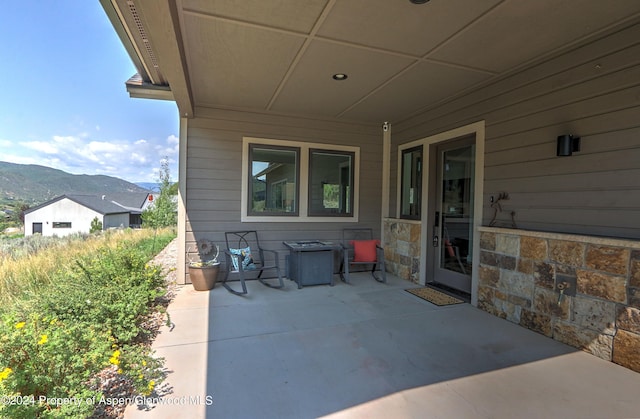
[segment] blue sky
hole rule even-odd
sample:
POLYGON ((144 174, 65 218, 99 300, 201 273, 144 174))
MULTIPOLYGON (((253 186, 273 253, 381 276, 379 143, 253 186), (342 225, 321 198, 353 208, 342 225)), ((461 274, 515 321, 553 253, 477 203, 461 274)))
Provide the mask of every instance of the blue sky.
POLYGON ((174 102, 129 98, 124 82, 137 72, 118 38, 98 0, 25 0, 3 2, 0 17, 0 132, 0 161, 48 166, 76 174, 101 174, 118 177, 132 182, 156 180, 161 159, 169 157, 172 180, 177 180, 178 138, 178 113, 174 102))

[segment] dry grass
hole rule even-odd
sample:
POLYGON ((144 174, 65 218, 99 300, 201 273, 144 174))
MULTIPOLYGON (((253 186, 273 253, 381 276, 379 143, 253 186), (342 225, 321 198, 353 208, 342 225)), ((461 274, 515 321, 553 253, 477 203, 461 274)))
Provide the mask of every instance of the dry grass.
POLYGON ((0 304, 5 306, 19 298, 24 298, 39 292, 45 286, 52 282, 53 278, 60 278, 60 273, 68 270, 75 264, 79 257, 94 254, 99 254, 99 249, 110 248, 115 248, 125 239, 141 240, 152 237, 157 232, 153 230, 143 229, 141 230, 119 230, 89 237, 78 237, 74 239, 61 239, 56 243, 51 244, 34 252, 27 252, 17 256, 0 258, 0 304))

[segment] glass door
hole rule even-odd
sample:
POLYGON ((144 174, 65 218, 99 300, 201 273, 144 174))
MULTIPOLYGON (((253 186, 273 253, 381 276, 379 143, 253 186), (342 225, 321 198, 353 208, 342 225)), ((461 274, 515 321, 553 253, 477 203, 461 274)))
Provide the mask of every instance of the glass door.
POLYGON ((470 140, 449 145, 442 145, 437 148, 436 212, 434 218, 433 234, 434 258, 434 281, 468 293, 471 292, 473 225, 475 154, 475 145, 470 140))

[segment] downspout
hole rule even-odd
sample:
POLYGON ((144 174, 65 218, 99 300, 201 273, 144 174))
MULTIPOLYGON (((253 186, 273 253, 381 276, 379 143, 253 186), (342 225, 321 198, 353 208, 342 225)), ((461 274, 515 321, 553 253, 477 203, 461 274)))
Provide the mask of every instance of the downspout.
POLYGON ((383 147, 382 160, 382 174, 381 219, 381 242, 384 247, 385 241, 385 219, 389 217, 390 166, 391 146, 391 124, 385 121, 382 126, 383 135, 382 136, 383 147))
POLYGON ((177 236, 178 242, 177 265, 177 282, 180 284, 186 284, 186 236, 187 220, 186 211, 187 189, 187 138, 188 118, 182 117, 180 120, 178 167, 179 176, 178 183, 178 221, 177 236))

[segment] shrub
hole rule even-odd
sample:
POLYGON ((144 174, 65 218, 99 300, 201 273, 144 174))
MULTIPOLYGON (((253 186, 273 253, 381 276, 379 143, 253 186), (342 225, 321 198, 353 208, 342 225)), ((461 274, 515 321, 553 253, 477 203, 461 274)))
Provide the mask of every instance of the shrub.
POLYGON ((102 231, 103 229, 103 223, 97 218, 99 217, 93 217, 95 218, 91 221, 90 228, 90 234, 96 233, 102 231))
MULTIPOLYGON (((22 293, 0 309, 0 397, 21 397, 16 399, 27 403, 0 405, 0 417, 87 417, 92 415, 95 407, 92 403, 99 401, 102 395, 96 383, 98 373, 106 368, 112 368, 132 385, 139 394, 149 394, 162 379, 161 368, 163 360, 155 359, 145 343, 145 330, 141 324, 153 309, 156 299, 165 292, 163 279, 160 268, 147 264, 157 246, 162 249, 175 235, 170 231, 157 235, 148 233, 129 233, 105 239, 89 239, 84 245, 65 255, 61 266, 49 273, 49 280, 37 282, 29 293, 22 293), (76 403, 58 402, 63 398, 75 398, 76 403)), ((60 257, 60 249, 49 249, 55 253, 60 257)), ((43 250, 38 257, 44 257, 48 250, 43 250)))
POLYGON ((85 385, 92 374, 106 366, 111 349, 110 338, 107 333, 98 330, 90 325, 81 323, 67 322, 33 313, 27 318, 20 318, 13 314, 3 316, 0 326, 0 368, 11 371, 0 384, 1 396, 20 395, 23 401, 29 400, 28 404, 5 404, 5 411, 0 410, 2 417, 36 417, 40 411, 45 417, 50 415, 45 413, 55 409, 55 414, 65 415, 72 414, 77 417, 90 414, 93 408, 89 403, 75 404, 66 402, 56 407, 55 399, 73 396, 85 402, 87 398, 99 396, 99 393, 89 390, 85 385))
POLYGON ((76 260, 76 269, 62 274, 57 287, 53 287, 48 293, 42 294, 35 300, 47 314, 65 320, 100 325, 114 336, 118 344, 128 344, 141 333, 140 324, 142 318, 148 314, 154 300, 164 294, 163 286, 164 282, 160 268, 145 263, 147 259, 141 251, 128 246, 116 250, 103 249, 94 256, 85 256, 76 260))

